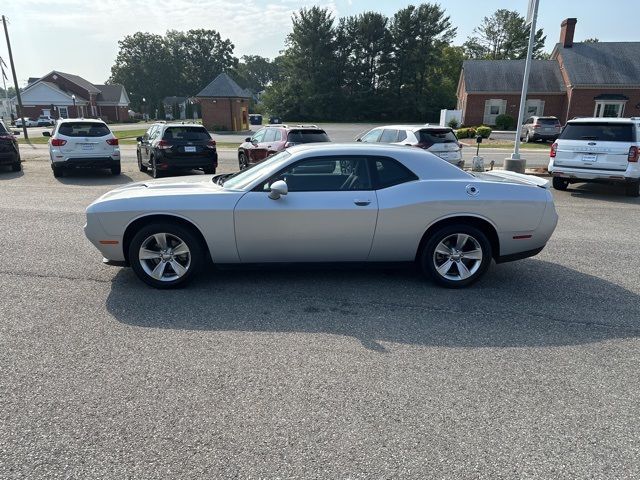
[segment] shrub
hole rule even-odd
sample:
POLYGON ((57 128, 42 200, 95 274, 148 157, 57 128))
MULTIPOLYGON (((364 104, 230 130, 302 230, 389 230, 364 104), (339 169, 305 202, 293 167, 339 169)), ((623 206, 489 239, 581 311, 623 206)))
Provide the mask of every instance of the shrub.
POLYGON ((455 131, 456 135, 459 139, 464 138, 468 138, 468 128, 460 128, 455 131))
POLYGON ((447 124, 450 128, 455 129, 456 129, 459 127, 459 123, 457 119, 455 118, 451 118, 447 124))
POLYGON ((512 129, 515 124, 515 120, 512 116, 505 114, 501 114, 496 117, 495 123, 498 129, 504 130, 508 130, 512 129))
POLYGON ((492 130, 490 127, 486 126, 480 126, 476 128, 476 133, 484 138, 489 138, 490 134, 491 134, 492 130))

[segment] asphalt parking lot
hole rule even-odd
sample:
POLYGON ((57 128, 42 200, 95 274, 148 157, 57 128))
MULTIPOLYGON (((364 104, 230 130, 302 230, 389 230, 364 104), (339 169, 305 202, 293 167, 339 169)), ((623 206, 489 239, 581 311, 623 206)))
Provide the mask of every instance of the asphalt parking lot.
MULTIPOLYGON (((157 291, 144 286, 129 269, 102 266, 100 254, 83 237, 84 209, 93 199, 117 185, 146 178, 129 157, 119 178, 105 173, 77 173, 55 180, 45 157, 37 150, 25 156, 24 173, 0 172, 0 478, 640 478, 640 423, 638 419, 640 337, 640 257, 637 253, 640 200, 625 197, 621 188, 589 185, 554 193, 561 221, 547 248, 535 258, 493 267, 475 287, 461 291, 443 290, 424 280, 413 268, 376 269, 331 267, 211 271, 181 291, 157 291)), ((220 171, 232 171, 236 166, 234 155, 222 158, 220 171)))

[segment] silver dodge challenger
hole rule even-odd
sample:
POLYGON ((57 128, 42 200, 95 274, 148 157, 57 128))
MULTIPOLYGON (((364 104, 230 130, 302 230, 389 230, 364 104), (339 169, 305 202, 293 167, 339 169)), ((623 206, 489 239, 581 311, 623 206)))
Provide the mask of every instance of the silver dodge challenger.
POLYGON ((103 255, 105 263, 131 266, 140 279, 155 288, 169 288, 186 284, 208 263, 218 264, 248 264, 306 262, 417 262, 426 275, 441 286, 455 288, 469 286, 483 275, 493 259, 498 263, 534 256, 542 250, 556 227, 557 216, 548 181, 537 177, 508 172, 468 173, 423 150, 399 146, 356 144, 317 144, 292 147, 239 173, 213 176, 200 175, 134 183, 109 191, 86 208, 85 234, 103 255))

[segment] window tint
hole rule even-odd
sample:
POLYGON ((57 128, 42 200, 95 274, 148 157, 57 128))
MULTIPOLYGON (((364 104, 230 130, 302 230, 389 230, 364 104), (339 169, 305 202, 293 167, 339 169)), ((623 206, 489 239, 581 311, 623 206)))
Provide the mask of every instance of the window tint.
POLYGON ((329 142, 330 141, 326 133, 322 130, 291 130, 289 133, 287 138, 288 142, 296 144, 301 143, 329 142))
POLYGON ((555 118, 548 118, 540 117, 542 118, 538 118, 537 123, 543 125, 548 125, 553 126, 560 125, 559 119, 555 118))
POLYGON ((268 191, 271 184, 276 181, 281 180, 286 181, 289 192, 349 191, 370 190, 371 185, 366 158, 349 156, 339 157, 319 157, 307 159, 296 163, 275 175, 262 185, 262 190, 268 191))
POLYGON ((7 133, 7 129, 1 119, 0 121, 0 134, 5 134, 7 133))
POLYGON ((403 165, 397 161, 390 158, 375 158, 373 160, 375 181, 376 189, 381 189, 407 182, 419 179, 416 175, 403 165))
POLYGON ((265 135, 263 139, 264 142, 271 142, 275 140, 276 129, 272 128, 268 129, 267 128, 265 135))
POLYGON ((168 127, 165 131, 163 137, 164 140, 189 141, 209 140, 211 138, 208 132, 204 127, 190 126, 181 126, 179 127, 168 127))
POLYGON ((264 128, 260 130, 253 135, 252 140, 253 143, 259 143, 263 141, 266 131, 264 128))
POLYGON ((282 139, 282 131, 278 129, 274 129, 274 141, 281 141, 282 139))
POLYGON ((268 158, 262 162, 255 164, 246 169, 240 171, 234 174, 225 181, 223 185, 224 188, 235 189, 243 189, 255 181, 259 180, 262 176, 267 177, 276 171, 281 167, 282 162, 286 161, 291 154, 285 150, 273 156, 268 158))
POLYGON ((396 141, 398 135, 398 131, 397 130, 389 129, 384 129, 380 138, 379 142, 384 143, 391 143, 396 142, 396 141))
POLYGON ((106 124, 94 122, 67 122, 59 125, 58 134, 70 137, 102 137, 112 134, 106 124))
POLYGON ((590 140, 609 141, 630 142, 634 142, 634 133, 633 124, 629 123, 599 122, 591 123, 568 123, 558 138, 568 140, 590 140))
POLYGON ((379 137, 380 137, 382 130, 378 129, 369 132, 362 137, 361 136, 361 141, 364 142, 370 143, 375 142, 377 142, 379 137))
POLYGON ((425 143, 431 145, 438 143, 456 143, 457 139, 454 134, 452 130, 448 129, 425 129, 419 131, 418 134, 420 143, 425 143))
POLYGON ((399 142, 403 141, 407 139, 407 134, 405 130, 399 130, 398 132, 398 136, 397 141, 399 142))

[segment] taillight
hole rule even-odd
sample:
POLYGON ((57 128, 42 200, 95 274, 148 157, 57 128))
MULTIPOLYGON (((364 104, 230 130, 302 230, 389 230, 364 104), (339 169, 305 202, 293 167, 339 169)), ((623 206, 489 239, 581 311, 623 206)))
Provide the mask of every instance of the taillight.
POLYGON ((107 144, 112 145, 118 145, 119 143, 119 142, 118 138, 114 138, 112 139, 108 139, 106 140, 107 144))
POLYGON ((640 154, 639 150, 637 146, 633 146, 629 148, 628 158, 628 162, 638 162, 638 161, 640 154))
POLYGON ((533 123, 535 124, 532 124, 532 128, 537 129, 538 127, 539 129, 541 125, 537 123, 533 123))
POLYGON ((52 138, 51 141, 51 145, 56 147, 63 146, 68 142, 65 140, 54 138, 52 138))
POLYGON ((166 150, 171 149, 172 145, 168 142, 164 140, 160 140, 157 145, 157 149, 158 148, 162 150, 166 150))
POLYGON ((207 148, 214 149, 216 148, 216 141, 214 140, 209 140, 207 143, 207 148))
POLYGON ((556 156, 557 147, 557 143, 553 143, 551 147, 550 153, 550 157, 553 158, 557 157, 556 156))

